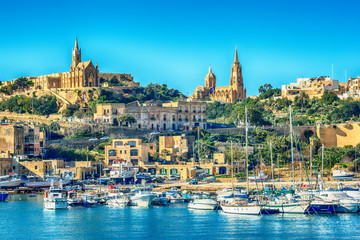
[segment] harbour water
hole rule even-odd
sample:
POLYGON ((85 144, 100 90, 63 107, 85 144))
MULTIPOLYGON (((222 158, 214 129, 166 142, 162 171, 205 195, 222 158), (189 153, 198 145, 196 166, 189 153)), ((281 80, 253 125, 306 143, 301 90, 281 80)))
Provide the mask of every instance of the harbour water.
POLYGON ((144 208, 134 207, 116 208, 105 206, 86 208, 79 207, 56 211, 43 209, 42 195, 32 198, 21 195, 10 196, 7 202, 0 202, 0 222, 1 226, 0 239, 129 239, 230 239, 360 239, 360 214, 314 215, 285 215, 279 214, 275 215, 247 216, 226 214, 221 211, 205 211, 188 209, 186 204, 174 204, 164 207, 154 207, 144 208))

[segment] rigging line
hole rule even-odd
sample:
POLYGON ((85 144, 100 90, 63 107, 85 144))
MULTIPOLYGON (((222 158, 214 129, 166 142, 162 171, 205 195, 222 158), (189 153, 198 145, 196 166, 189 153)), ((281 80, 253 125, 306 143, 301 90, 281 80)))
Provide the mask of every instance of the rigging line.
MULTIPOLYGON (((304 158, 301 145, 299 136, 298 131, 296 126, 293 128, 295 128, 296 134, 299 144, 299 146, 301 154, 302 159, 304 166, 304 167, 306 174, 307 179, 309 184, 309 186, 311 191, 311 185, 307 170, 306 164, 304 158)), ((296 118, 294 116, 293 116, 293 118, 296 118)), ((294 119, 292 119, 294 120, 296 119, 294 119)), ((296 121, 292 121, 294 122, 296 121)), ((311 169, 310 170, 311 172, 311 169)))

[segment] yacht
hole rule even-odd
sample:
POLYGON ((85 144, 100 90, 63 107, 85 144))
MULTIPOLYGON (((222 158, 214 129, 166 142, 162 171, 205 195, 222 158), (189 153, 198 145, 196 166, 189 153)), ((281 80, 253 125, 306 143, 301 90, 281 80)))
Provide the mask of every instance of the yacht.
POLYGON ((351 180, 353 179, 355 175, 354 173, 350 173, 345 170, 333 170, 333 179, 336 180, 351 180))
POLYGON ((267 204, 263 205, 262 207, 265 211, 269 211, 274 212, 272 211, 277 211, 281 213, 288 213, 301 214, 308 213, 309 208, 310 204, 310 201, 304 200, 302 200, 300 196, 291 194, 286 194, 285 196, 281 196, 277 197, 272 201, 271 201, 267 204))
POLYGON ((119 192, 115 195, 111 196, 111 197, 107 202, 107 203, 109 206, 118 207, 123 207, 128 206, 130 200, 129 199, 124 193, 120 192, 119 192))
POLYGON ((152 193, 152 187, 146 186, 141 186, 139 187, 135 187, 131 190, 130 195, 131 205, 136 206, 146 207, 150 206, 150 205, 152 201, 156 196, 156 194, 152 193))
POLYGON ((194 209, 205 210, 216 210, 218 207, 218 202, 212 199, 211 198, 209 194, 204 194, 200 196, 199 196, 192 201, 194 202, 190 202, 188 205, 188 208, 194 209))
POLYGON ((236 198, 230 198, 227 200, 223 201, 220 205, 222 209, 225 213, 237 214, 248 215, 259 215, 261 212, 261 206, 256 203, 257 202, 251 203, 249 203, 248 199, 236 198))
POLYGON ((47 209, 57 210, 58 209, 67 209, 68 205, 68 200, 67 202, 66 194, 62 186, 62 182, 60 180, 60 185, 58 186, 53 185, 53 182, 51 185, 49 190, 44 192, 44 208, 47 209))
POLYGON ((359 202, 355 199, 349 196, 344 192, 340 191, 322 191, 318 192, 316 196, 317 196, 321 199, 328 201, 332 201, 337 202, 338 205, 336 206, 335 211, 341 213, 353 213, 358 211, 358 208, 359 202))
POLYGON ((1 176, 0 179, 0 188, 7 189, 12 189, 21 185, 21 179, 19 179, 17 174, 8 174, 10 175, 1 176))
POLYGON ((318 214, 334 214, 336 211, 336 207, 337 209, 338 202, 329 200, 325 200, 315 196, 312 192, 304 191, 302 192, 298 192, 297 194, 304 200, 306 200, 311 201, 309 206, 308 213, 313 214, 313 213, 318 214))
POLYGON ((246 193, 246 189, 236 188, 235 187, 233 191, 231 188, 227 188, 220 190, 216 191, 217 197, 217 201, 220 202, 221 202, 230 198, 236 197, 237 198, 247 198, 250 196, 246 193))

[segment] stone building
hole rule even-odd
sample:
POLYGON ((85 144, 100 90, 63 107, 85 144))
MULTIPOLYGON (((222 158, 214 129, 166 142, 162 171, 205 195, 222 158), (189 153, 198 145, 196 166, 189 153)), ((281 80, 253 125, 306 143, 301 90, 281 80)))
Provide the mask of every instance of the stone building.
POLYGON ((52 172, 51 164, 49 161, 37 160, 21 160, 19 161, 18 162, 18 174, 20 175, 24 174, 25 175, 29 175, 37 177, 43 178, 47 175, 50 175, 52 172))
POLYGON ((97 104, 97 111, 94 117, 95 122, 105 124, 110 124, 117 125, 117 118, 124 114, 130 115, 134 117, 136 121, 131 127, 141 129, 148 129, 160 131, 173 130, 191 130, 197 127, 205 129, 207 128, 206 117, 207 102, 188 102, 184 101, 164 103, 160 101, 148 101, 142 104, 137 101, 124 105, 120 103, 118 104, 97 104))
POLYGON ((292 83, 289 85, 282 85, 282 97, 285 98, 285 97, 291 100, 295 100, 293 99, 302 92, 306 93, 310 98, 315 97, 320 99, 325 91, 331 91, 338 95, 342 94, 346 89, 341 85, 340 85, 338 80, 332 80, 330 77, 324 76, 314 78, 298 78, 296 83, 292 83))
POLYGON ((231 68, 230 82, 229 86, 219 87, 216 86, 216 76, 213 74, 211 66, 209 69, 209 73, 205 76, 205 87, 201 85, 197 87, 193 93, 192 98, 195 99, 210 99, 214 101, 224 102, 229 103, 233 103, 237 101, 237 100, 241 100, 246 98, 246 90, 244 87, 241 64, 239 63, 237 50, 235 48, 235 54, 234 61, 231 68))
MULTIPOLYGON (((76 37, 74 49, 72 49, 72 63, 68 72, 56 73, 34 77, 29 77, 29 79, 33 81, 34 85, 34 89, 44 89, 46 90, 55 88, 68 88, 72 89, 75 88, 96 87, 100 87, 100 79, 108 80, 116 77, 122 86, 139 86, 139 83, 134 82, 133 78, 130 74, 110 73, 100 73, 99 70, 98 64, 94 65, 91 60, 83 62, 81 56, 83 51, 79 47, 77 38, 76 37)), ((9 81, 4 84, 8 85, 13 83, 13 81, 9 81)))
POLYGON ((159 153, 161 153, 165 150, 170 154, 174 154, 185 157, 189 157, 192 153, 193 149, 193 145, 195 141, 195 136, 193 135, 181 135, 177 136, 160 136, 159 139, 159 153))
POLYGON ((12 155, 24 155, 24 130, 22 126, 6 124, 0 124, 0 154, 3 154, 8 153, 12 155))
POLYGON ((156 143, 143 143, 141 139, 114 139, 111 145, 107 145, 105 148, 105 164, 108 165, 113 163, 117 159, 126 159, 131 161, 135 165, 139 165, 140 162, 148 162, 149 155, 154 155, 157 151, 157 147, 156 143))

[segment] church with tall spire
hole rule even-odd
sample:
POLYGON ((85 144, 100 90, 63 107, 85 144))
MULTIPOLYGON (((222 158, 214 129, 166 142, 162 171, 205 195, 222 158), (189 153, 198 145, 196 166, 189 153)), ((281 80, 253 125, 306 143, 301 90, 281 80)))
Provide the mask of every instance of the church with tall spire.
POLYGON ((198 86, 193 93, 192 98, 195 99, 210 99, 214 101, 224 102, 229 103, 233 103, 238 100, 242 100, 246 98, 246 90, 244 87, 242 72, 242 67, 238 59, 237 49, 235 49, 234 61, 231 67, 230 81, 229 86, 219 87, 216 86, 216 77, 213 73, 210 65, 209 72, 205 77, 205 86, 198 86))
MULTIPOLYGON (((101 80, 106 81, 116 78, 122 86, 139 86, 140 84, 133 81, 133 77, 129 74, 122 73, 100 73, 99 70, 98 64, 94 65, 91 60, 82 62, 82 51, 79 47, 78 40, 76 36, 74 48, 72 50, 72 60, 69 72, 55 73, 49 74, 36 77, 29 77, 29 79, 33 81, 35 89, 39 89, 66 88, 74 89, 78 88, 95 87, 102 87, 101 80)), ((10 84, 11 80, 7 83, 10 84)))

